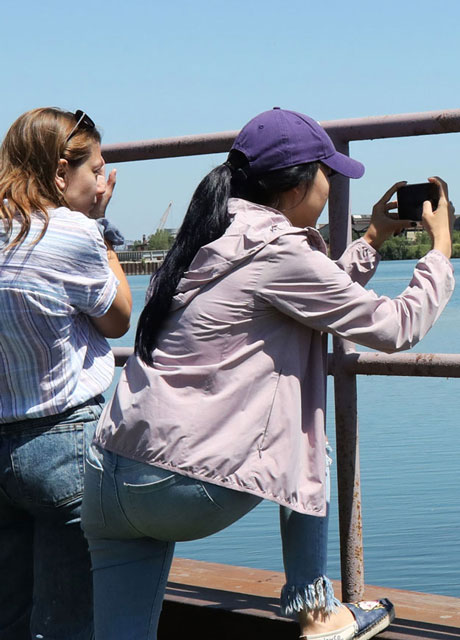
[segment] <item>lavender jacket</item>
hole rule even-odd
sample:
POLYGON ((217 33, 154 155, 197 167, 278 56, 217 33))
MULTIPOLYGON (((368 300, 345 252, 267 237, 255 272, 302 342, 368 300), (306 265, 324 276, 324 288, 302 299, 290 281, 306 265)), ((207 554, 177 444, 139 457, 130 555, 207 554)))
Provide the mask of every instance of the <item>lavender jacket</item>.
POLYGON ((154 353, 154 367, 148 367, 133 355, 123 370, 115 395, 105 408, 97 430, 96 443, 108 450, 192 477, 266 498, 311 515, 325 515, 325 424, 327 353, 327 332, 366 346, 389 352, 410 348, 425 335, 445 306, 454 288, 453 269, 443 254, 433 250, 417 263, 410 285, 394 300, 363 288, 376 269, 380 257, 364 240, 352 242, 337 264, 327 257, 323 240, 316 230, 295 228, 278 211, 233 198, 228 204, 233 220, 223 237, 201 248, 178 286, 171 310, 154 353))

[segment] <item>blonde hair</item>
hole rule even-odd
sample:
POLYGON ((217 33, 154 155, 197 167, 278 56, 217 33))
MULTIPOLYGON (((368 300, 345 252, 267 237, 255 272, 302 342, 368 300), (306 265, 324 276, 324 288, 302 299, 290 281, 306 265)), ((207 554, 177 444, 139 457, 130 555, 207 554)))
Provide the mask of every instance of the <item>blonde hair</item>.
POLYGON ((55 179, 60 159, 66 159, 71 165, 76 166, 86 161, 91 154, 94 143, 100 143, 100 134, 96 128, 78 127, 73 134, 76 123, 75 114, 52 107, 45 107, 29 111, 20 116, 9 129, 0 148, 0 218, 3 222, 5 233, 10 234, 14 218, 20 217, 21 229, 14 239, 8 244, 9 248, 19 245, 26 237, 30 229, 32 213, 38 215, 43 219, 43 228, 37 241, 41 239, 46 231, 49 219, 47 209, 51 207, 68 206, 63 193, 57 187, 55 179))

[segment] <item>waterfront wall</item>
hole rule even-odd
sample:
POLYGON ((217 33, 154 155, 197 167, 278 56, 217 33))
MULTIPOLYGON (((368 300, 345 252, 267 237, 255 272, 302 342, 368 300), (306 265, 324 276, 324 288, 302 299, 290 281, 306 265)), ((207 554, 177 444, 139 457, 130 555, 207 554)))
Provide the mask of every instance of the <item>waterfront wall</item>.
POLYGON ((158 261, 130 261, 128 262, 122 262, 120 263, 126 275, 149 275, 154 273, 158 270, 162 263, 158 261))

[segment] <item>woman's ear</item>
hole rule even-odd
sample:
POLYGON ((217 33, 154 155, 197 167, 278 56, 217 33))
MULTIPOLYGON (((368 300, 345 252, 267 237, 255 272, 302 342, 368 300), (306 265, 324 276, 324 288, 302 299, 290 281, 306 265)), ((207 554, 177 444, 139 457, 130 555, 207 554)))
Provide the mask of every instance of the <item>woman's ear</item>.
POLYGON ((285 213, 289 211, 294 208, 302 201, 306 194, 306 186, 304 183, 300 183, 300 184, 292 188, 287 191, 282 192, 279 197, 279 207, 277 207, 281 212, 285 213))
POLYGON ((64 192, 67 186, 68 162, 67 160, 61 158, 58 163, 58 166, 56 172, 55 179, 55 183, 59 191, 64 192))

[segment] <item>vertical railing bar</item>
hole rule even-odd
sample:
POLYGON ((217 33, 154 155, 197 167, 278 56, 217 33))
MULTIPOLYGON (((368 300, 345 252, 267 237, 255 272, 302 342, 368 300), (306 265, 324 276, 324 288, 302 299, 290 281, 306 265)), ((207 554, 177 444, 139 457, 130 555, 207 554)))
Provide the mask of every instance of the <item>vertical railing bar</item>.
POLYGON ((344 602, 362 601, 364 593, 364 557, 362 529, 358 416, 357 405, 357 382, 356 375, 345 372, 344 361, 349 343, 334 337, 334 352, 336 367, 334 379, 337 464, 338 499, 342 596, 344 602))
MULTIPOLYGON (((364 574, 361 505, 357 404, 357 390, 356 375, 347 371, 344 365, 344 355, 354 350, 354 346, 343 340, 334 337, 334 379, 337 467, 340 543, 342 589, 342 600, 346 602, 362 600, 364 592, 364 574)), ((337 259, 344 251, 351 238, 351 223, 349 213, 349 180, 337 174, 332 180, 329 207, 330 250, 332 259, 337 259)), ((349 156, 349 143, 342 140, 334 140, 337 150, 349 156)))
MULTIPOLYGON (((349 195, 350 191, 349 179, 339 174, 337 174, 332 177, 329 200, 329 221, 330 243, 330 255, 332 259, 337 260, 342 254, 351 240, 351 219, 349 213, 350 204, 350 199, 349 195)), ((337 150, 349 156, 349 143, 341 140, 334 140, 337 150)))

